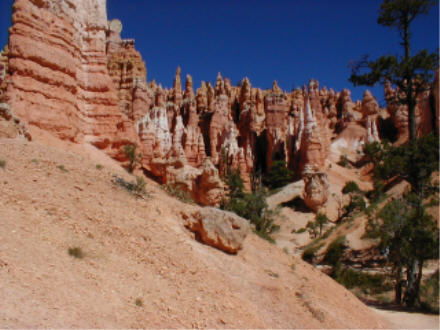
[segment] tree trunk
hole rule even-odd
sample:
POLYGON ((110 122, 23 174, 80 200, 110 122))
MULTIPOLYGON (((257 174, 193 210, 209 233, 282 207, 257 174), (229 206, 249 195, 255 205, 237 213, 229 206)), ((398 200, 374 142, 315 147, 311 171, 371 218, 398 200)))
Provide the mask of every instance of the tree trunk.
POLYGON ((416 102, 415 97, 412 86, 412 82, 409 82, 407 101, 408 99, 408 121, 409 137, 409 141, 412 142, 416 141, 417 135, 416 114, 416 102))
POLYGON ((418 298, 420 282, 422 274, 422 270, 423 262, 419 262, 419 260, 415 259, 408 265, 407 272, 407 281, 408 285, 404 300, 407 307, 413 307, 415 303, 418 298))
POLYGON ((401 304, 402 290, 402 284, 401 277, 402 269, 399 265, 395 272, 395 288, 394 286, 395 294, 395 303, 400 305, 401 304))

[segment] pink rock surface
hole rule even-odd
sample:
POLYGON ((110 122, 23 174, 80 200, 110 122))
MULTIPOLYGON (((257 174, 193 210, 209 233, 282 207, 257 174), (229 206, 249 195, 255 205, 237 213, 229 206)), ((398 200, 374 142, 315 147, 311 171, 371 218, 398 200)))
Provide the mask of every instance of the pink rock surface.
POLYGON ((6 100, 18 117, 26 123, 49 131, 62 139, 80 142, 89 142, 116 158, 123 159, 120 146, 136 140, 135 132, 127 120, 120 112, 117 106, 118 98, 107 70, 107 60, 105 52, 107 21, 105 0, 75 2, 64 0, 59 1, 45 0, 16 0, 13 7, 12 25, 9 38, 9 60, 10 82, 7 87, 6 100))

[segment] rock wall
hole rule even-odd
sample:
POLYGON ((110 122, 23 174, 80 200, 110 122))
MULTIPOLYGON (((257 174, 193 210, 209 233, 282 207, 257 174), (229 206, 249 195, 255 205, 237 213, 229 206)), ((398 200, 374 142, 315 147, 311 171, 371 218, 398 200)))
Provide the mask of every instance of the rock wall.
POLYGON ((49 131, 61 138, 77 142, 88 142, 106 151, 112 156, 118 159, 125 158, 121 151, 121 145, 136 142, 136 136, 131 124, 118 108, 118 96, 107 71, 106 40, 107 21, 105 0, 16 0, 13 5, 12 26, 10 30, 8 62, 9 81, 6 93, 6 100, 16 115, 26 123, 49 131))

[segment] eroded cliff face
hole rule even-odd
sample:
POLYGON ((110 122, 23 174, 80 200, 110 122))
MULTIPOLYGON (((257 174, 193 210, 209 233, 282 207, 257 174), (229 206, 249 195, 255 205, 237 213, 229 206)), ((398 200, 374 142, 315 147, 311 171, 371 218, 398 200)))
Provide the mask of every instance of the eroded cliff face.
POLYGON ((118 96, 107 70, 106 43, 107 20, 105 0, 16 0, 13 6, 12 25, 9 38, 8 71, 8 81, 5 98, 15 114, 26 123, 47 130, 61 138, 77 142, 89 142, 98 147, 105 150, 112 156, 118 159, 125 158, 121 152, 121 145, 136 142, 136 136, 131 124, 118 108, 118 96))
MULTIPOLYGON (((308 85, 290 92, 283 91, 275 81, 271 89, 263 90, 252 86, 248 78, 244 78, 237 87, 219 73, 214 86, 205 82, 195 91, 191 75, 187 75, 183 84, 180 67, 176 72, 173 87, 168 89, 153 81, 147 82, 147 69, 141 54, 136 50, 134 39, 121 39, 122 23, 118 20, 107 21, 106 0, 16 0, 13 9, 13 25, 10 31, 9 44, 0 55, 0 102, 6 102, 24 125, 34 125, 56 134, 59 138, 81 143, 88 142, 104 150, 116 159, 123 161, 125 157, 121 149, 124 144, 136 144, 137 150, 141 155, 140 166, 161 182, 175 184, 188 191, 197 202, 206 205, 218 205, 223 197, 225 188, 219 174, 231 168, 239 170, 248 189, 259 184, 262 175, 268 172, 273 160, 284 160, 296 177, 305 179, 304 202, 315 211, 326 202, 327 188, 326 161, 330 155, 350 154, 356 156, 364 143, 379 141, 383 137, 389 138, 391 129, 397 131, 395 138, 399 144, 407 139, 407 122, 406 109, 391 102, 399 92, 388 86, 384 89, 389 101, 387 109, 382 109, 372 94, 366 90, 362 100, 353 101, 349 90, 336 91, 319 86, 318 80, 311 80, 308 85)), ((419 134, 425 134, 433 129, 432 95, 428 92, 418 98, 417 117, 419 134)), ((438 87, 435 101, 438 119, 438 87)))

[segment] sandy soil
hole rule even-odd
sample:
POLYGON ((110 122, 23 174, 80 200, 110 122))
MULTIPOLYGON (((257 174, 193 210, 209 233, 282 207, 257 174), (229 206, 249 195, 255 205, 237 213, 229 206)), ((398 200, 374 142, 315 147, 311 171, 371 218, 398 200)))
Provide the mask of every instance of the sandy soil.
POLYGON ((182 224, 180 211, 197 208, 169 197, 154 183, 148 181, 149 198, 137 198, 111 182, 115 174, 129 181, 135 180, 111 160, 90 146, 76 146, 52 141, 51 146, 14 140, 0 140, 0 158, 7 162, 0 172, 0 328, 34 328, 39 327, 72 328, 186 328, 197 327, 220 328, 367 328, 389 327, 387 323, 344 288, 310 265, 252 234, 246 239, 243 250, 233 256, 198 243, 182 224), (85 253, 84 258, 78 259, 68 255, 68 248, 78 247, 85 253), (137 306, 134 301, 139 298, 143 306, 137 306))

